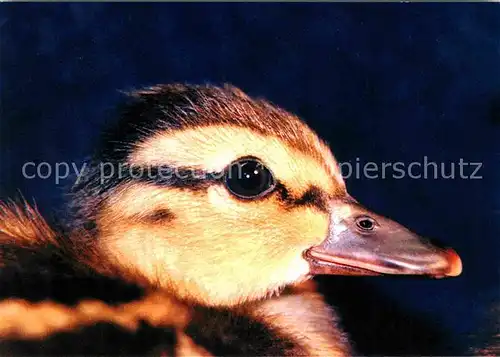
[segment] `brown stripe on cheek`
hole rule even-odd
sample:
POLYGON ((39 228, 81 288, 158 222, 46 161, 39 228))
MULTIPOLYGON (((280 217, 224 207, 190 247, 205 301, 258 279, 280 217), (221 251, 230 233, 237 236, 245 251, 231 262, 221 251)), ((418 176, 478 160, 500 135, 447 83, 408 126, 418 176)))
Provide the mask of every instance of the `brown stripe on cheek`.
POLYGON ((305 206, 314 207, 323 212, 328 212, 328 194, 321 189, 316 186, 311 186, 299 197, 293 197, 290 193, 286 186, 279 182, 278 181, 276 188, 277 193, 280 200, 287 208, 293 208, 299 206, 305 206))
POLYGON ((150 212, 134 214, 130 219, 137 223, 154 224, 162 224, 170 222, 174 220, 176 216, 173 212, 168 209, 164 208, 159 208, 151 211, 150 212))
POLYGON ((151 223, 157 224, 160 223, 164 223, 169 222, 175 219, 175 215, 170 210, 166 209, 158 209, 153 211, 145 216, 145 220, 151 223))

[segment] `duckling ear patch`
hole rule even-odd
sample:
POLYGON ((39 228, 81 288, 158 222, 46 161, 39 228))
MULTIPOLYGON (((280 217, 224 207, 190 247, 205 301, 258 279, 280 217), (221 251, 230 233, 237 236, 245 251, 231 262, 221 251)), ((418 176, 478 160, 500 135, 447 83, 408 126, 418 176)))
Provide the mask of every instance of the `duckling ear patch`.
POLYGON ((174 213, 170 210, 166 208, 159 208, 148 211, 136 217, 138 221, 144 222, 146 224, 164 224, 173 221, 176 217, 174 213))
POLYGON ((157 209, 151 213, 146 217, 149 222, 154 223, 161 223, 172 220, 176 217, 175 216, 170 210, 166 209, 157 209))

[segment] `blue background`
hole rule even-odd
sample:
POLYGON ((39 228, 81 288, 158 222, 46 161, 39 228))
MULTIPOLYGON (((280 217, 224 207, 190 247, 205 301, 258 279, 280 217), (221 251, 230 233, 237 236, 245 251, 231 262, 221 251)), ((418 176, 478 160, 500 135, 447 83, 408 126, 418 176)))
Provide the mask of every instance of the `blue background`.
POLYGON ((459 251, 465 267, 461 278, 437 281, 406 279, 320 278, 331 302, 336 303, 361 353, 461 354, 485 320, 485 312, 499 295, 500 167, 500 5, 496 4, 29 4, 4 4, 0 6, 1 75, 0 199, 22 194, 30 201, 33 197, 44 213, 61 208, 64 190, 71 180, 56 185, 53 179, 24 179, 21 169, 24 162, 82 162, 90 152, 102 125, 122 97, 119 91, 162 82, 230 82, 253 95, 263 96, 302 117, 329 142, 339 161, 409 162, 422 160, 424 156, 435 162, 482 162, 481 180, 449 179, 347 179, 350 194, 375 211, 393 218, 424 235, 437 238, 459 251))

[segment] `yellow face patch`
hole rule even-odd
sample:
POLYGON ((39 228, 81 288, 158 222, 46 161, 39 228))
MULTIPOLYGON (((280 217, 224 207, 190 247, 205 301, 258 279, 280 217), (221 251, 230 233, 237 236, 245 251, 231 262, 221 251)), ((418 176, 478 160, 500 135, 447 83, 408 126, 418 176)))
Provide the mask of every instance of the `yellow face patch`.
POLYGON ((273 199, 243 203, 229 195, 223 187, 212 186, 206 191, 160 188, 143 184, 129 184, 109 203, 97 221, 101 234, 100 240, 101 248, 110 261, 116 261, 155 285, 173 289, 182 296, 209 304, 231 305, 250 299, 261 297, 285 285, 305 278, 309 270, 307 262, 302 258, 303 251, 323 240, 327 232, 328 218, 326 213, 306 206, 286 211, 273 199), (174 214, 171 220, 160 225, 145 224, 136 212, 149 212, 166 209, 174 214))
MULTIPOLYGON (((222 182, 209 184, 200 189, 134 181, 120 184, 107 200, 96 221, 100 234, 100 248, 109 262, 118 265, 152 285, 174 290, 177 295, 212 305, 233 305, 248 300, 261 298, 287 285, 308 278, 309 266, 302 253, 313 245, 320 244, 327 235, 329 220, 328 212, 313 205, 301 204, 284 204, 282 197, 276 192, 255 200, 241 200, 232 195, 222 182)), ((345 188, 334 159, 327 147, 304 125, 305 136, 311 138, 311 144, 317 149, 302 152, 279 137, 265 136, 241 127, 208 126, 160 133, 139 144, 128 160, 129 164, 143 166, 164 166, 197 169, 209 172, 221 172, 232 162, 242 157, 254 156, 269 168, 278 182, 284 186, 292 199, 298 199, 313 187, 328 197, 343 193, 345 188)))

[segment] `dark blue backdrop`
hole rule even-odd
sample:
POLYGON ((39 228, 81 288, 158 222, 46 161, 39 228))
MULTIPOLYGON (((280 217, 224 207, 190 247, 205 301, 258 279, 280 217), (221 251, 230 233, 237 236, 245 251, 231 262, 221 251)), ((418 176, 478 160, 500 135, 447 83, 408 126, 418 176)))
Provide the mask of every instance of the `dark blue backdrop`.
POLYGON ((44 213, 60 207, 67 180, 57 186, 52 179, 23 179, 21 168, 24 162, 80 162, 89 154, 102 123, 121 97, 118 91, 160 82, 230 82, 255 95, 261 95, 301 116, 329 142, 339 160, 420 162, 425 155, 432 161, 453 162, 464 161, 483 162, 482 180, 446 179, 348 179, 350 192, 366 205, 397 220, 424 235, 435 237, 456 248, 464 260, 464 273, 460 278, 440 281, 397 279, 321 279, 333 302, 339 303, 349 329, 355 336, 362 351, 403 353, 411 343, 413 351, 455 353, 466 344, 465 335, 478 329, 486 307, 499 295, 500 169, 500 5, 496 4, 61 4, 4 4, 0 6, 1 103, 0 198, 16 195, 19 189, 28 199, 34 197, 44 213))

